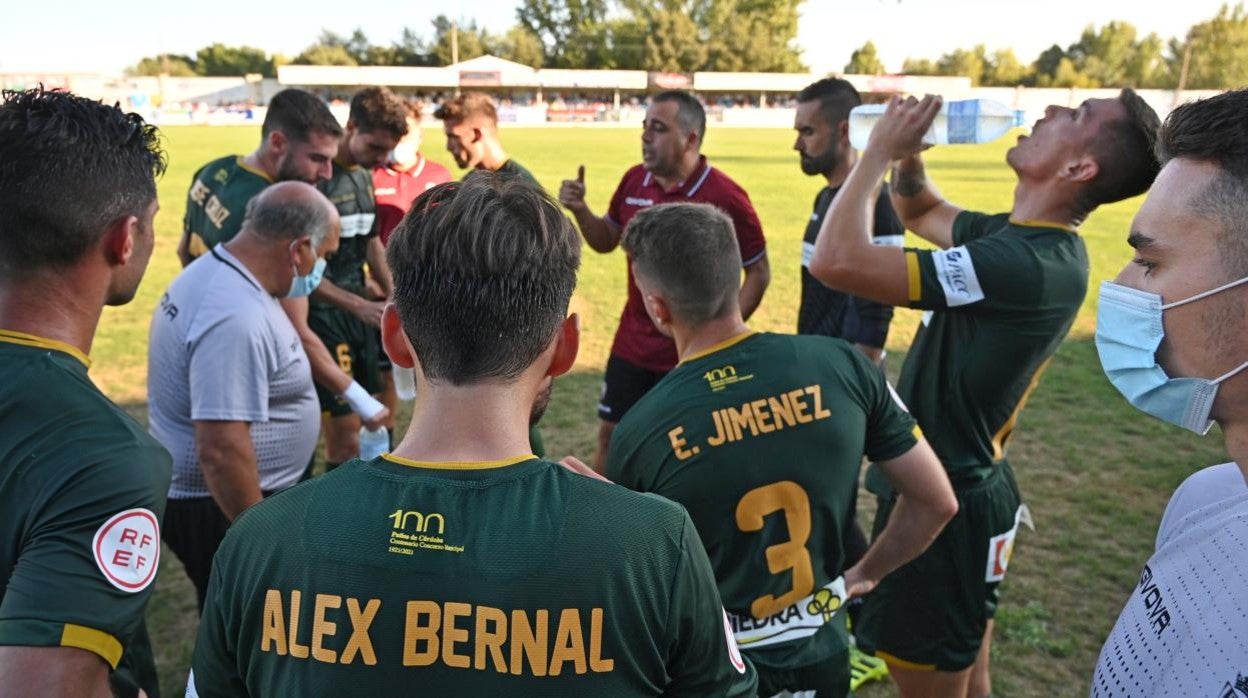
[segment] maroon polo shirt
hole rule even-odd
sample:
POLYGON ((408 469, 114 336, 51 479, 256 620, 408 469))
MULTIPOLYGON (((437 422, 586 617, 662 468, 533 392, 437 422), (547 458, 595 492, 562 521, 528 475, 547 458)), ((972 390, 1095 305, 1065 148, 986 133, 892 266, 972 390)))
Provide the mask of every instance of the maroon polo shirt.
MULTIPOLYGON (((711 166, 703 155, 693 175, 670 190, 664 190, 654 177, 640 163, 626 172, 612 198, 606 219, 623 229, 638 211, 661 203, 694 202, 715 205, 733 220, 743 267, 749 267, 765 256, 765 238, 757 215, 745 191, 729 177, 711 166)), ((630 264, 628 268, 628 294, 611 350, 612 354, 644 369, 655 372, 668 372, 677 364, 677 353, 673 340, 661 334, 649 319, 630 264)))
POLYGON ((451 180, 451 175, 445 167, 427 160, 422 154, 415 165, 410 170, 400 170, 395 163, 388 163, 373 170, 373 179, 378 230, 383 244, 387 242, 391 233, 410 208, 415 198, 428 189, 451 180))

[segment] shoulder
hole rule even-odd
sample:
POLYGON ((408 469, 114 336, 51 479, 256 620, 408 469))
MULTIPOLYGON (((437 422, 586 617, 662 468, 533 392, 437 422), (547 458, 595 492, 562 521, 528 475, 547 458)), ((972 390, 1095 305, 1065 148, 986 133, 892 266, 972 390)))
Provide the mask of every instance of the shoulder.
POLYGON ((634 187, 640 184, 644 179, 647 174, 643 164, 638 163, 624 172, 620 181, 620 188, 629 187, 634 187))
POLYGON ((639 493, 620 485, 575 474, 556 466, 557 476, 569 481, 577 497, 582 500, 582 508, 589 507, 606 527, 614 527, 631 536, 635 534, 639 524, 644 524, 645 530, 674 533, 677 541, 688 517, 684 507, 670 500, 651 493, 639 493))
POLYGON ((744 188, 728 175, 718 168, 708 162, 704 172, 700 172, 694 176, 705 178, 701 186, 709 190, 708 194, 716 192, 723 194, 728 194, 735 198, 739 197, 749 204, 749 198, 744 188))
POLYGON ((1156 542, 1158 549, 1177 532, 1182 528, 1182 522, 1190 515, 1209 506, 1219 504, 1233 498, 1248 494, 1248 486, 1238 465, 1232 462, 1205 468, 1190 476, 1178 487, 1170 499, 1159 526, 1156 542))

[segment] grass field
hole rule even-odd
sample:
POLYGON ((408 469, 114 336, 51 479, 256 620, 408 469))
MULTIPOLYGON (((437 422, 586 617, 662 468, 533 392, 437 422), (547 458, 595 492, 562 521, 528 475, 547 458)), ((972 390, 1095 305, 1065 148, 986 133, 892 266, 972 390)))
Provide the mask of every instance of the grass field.
MULTIPOLYGON (((997 696, 1084 696, 1099 648, 1151 548, 1156 525, 1171 491, 1188 473, 1226 458, 1217 434, 1203 440, 1137 414, 1103 378, 1092 339, 1098 281, 1115 275, 1130 256, 1124 240, 1138 199, 1099 211, 1083 228, 1092 263, 1092 289, 1073 330, 1025 410, 1010 455, 1037 531, 1021 533, 1004 595, 993 653, 997 696)), ((195 169, 213 157, 250 151, 259 139, 258 127, 186 127, 165 129, 171 167, 160 185, 157 247, 139 295, 131 305, 107 310, 93 350, 93 376, 106 392, 142 418, 145 414, 146 335, 150 316, 161 293, 179 269, 175 254, 186 190, 195 169)), ((792 331, 799 295, 800 238, 820 181, 799 174, 790 131, 712 129, 705 149, 712 162, 740 182, 751 195, 767 234, 773 281, 752 325, 759 330, 792 331)), ((625 267, 622 254, 597 255, 587 249, 573 309, 582 315, 584 336, 577 370, 559 382, 543 427, 550 454, 591 456, 597 424, 594 410, 603 366, 624 297, 625 267)), ((590 203, 600 214, 625 168, 639 160, 639 132, 625 129, 512 129, 503 134, 510 153, 552 190, 584 163, 590 203)), ((1010 138, 988 146, 939 148, 928 154, 929 174, 949 199, 965 207, 993 211, 1009 208, 1014 179, 1002 160, 1010 138)), ((196 625, 194 594, 173 555, 166 554, 149 615, 165 695, 181 695, 196 625)), ((893 378, 914 333, 918 313, 902 309, 895 320, 889 344, 893 378)), ((454 170, 437 131, 428 131, 425 152, 454 170)), ((875 506, 863 497, 861 515, 868 518, 875 506)), ((864 695, 886 695, 891 691, 876 686, 864 695)))

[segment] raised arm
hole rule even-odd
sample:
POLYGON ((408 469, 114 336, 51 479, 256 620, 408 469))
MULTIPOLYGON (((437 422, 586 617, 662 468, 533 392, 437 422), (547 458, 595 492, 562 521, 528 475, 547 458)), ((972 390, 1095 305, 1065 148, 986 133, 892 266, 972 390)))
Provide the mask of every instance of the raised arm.
POLYGON ((619 245, 623 229, 605 217, 596 216, 589 207, 585 200, 586 187, 584 181, 585 168, 582 164, 578 169, 578 174, 576 180, 563 180, 559 192, 559 202, 571 211, 580 231, 590 248, 599 253, 611 252, 619 245))
POLYGON ((894 208, 905 227, 945 250, 953 245, 952 232, 954 221, 962 209, 947 202, 927 179, 924 164, 920 155, 916 153, 896 162, 893 167, 891 182, 891 200, 894 208))

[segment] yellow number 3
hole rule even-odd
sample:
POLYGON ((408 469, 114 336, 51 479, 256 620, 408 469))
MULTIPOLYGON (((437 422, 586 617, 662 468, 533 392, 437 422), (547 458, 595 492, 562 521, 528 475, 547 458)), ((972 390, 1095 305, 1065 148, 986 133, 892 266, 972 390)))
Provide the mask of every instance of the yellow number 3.
POLYGON ((811 513, 808 495, 802 487, 791 481, 781 481, 751 490, 742 497, 736 509, 736 522, 742 532, 762 531, 765 516, 783 510, 790 536, 789 540, 768 547, 765 551, 769 570, 773 574, 779 574, 787 570, 792 570, 792 586, 788 592, 778 597, 768 594, 755 599, 751 605, 751 614, 758 619, 778 613, 796 601, 809 595, 814 587, 814 576, 811 558, 805 546, 811 532, 811 513))

